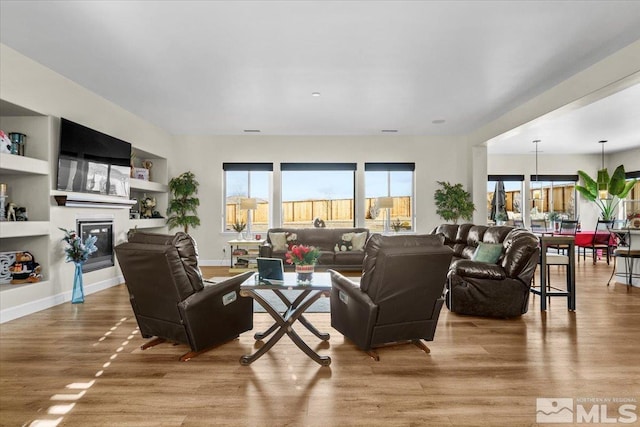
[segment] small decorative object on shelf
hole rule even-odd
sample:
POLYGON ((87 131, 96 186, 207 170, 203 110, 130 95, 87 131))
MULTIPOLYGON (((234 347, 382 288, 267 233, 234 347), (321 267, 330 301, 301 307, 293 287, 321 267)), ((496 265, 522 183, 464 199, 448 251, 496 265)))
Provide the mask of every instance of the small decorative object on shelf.
POLYGON ((5 153, 10 154, 11 152, 11 148, 12 144, 10 139, 9 137, 4 131, 0 130, 0 153, 5 153))
POLYGON ((246 226, 246 224, 242 221, 236 221, 232 226, 235 231, 238 232, 238 240, 244 240, 243 232, 246 226))
POLYGON ((156 201, 155 198, 149 197, 145 194, 143 198, 140 202, 140 210, 142 218, 153 218, 154 209, 156 205, 156 201))
POLYGON ((152 179, 151 174, 151 170, 153 166, 153 165, 152 161, 148 160, 143 160, 142 163, 143 168, 147 170, 147 180, 151 180, 152 179))
POLYGON ((75 266, 74 281, 71 302, 73 304, 84 303, 84 298, 82 268, 83 263, 88 259, 91 254, 98 250, 95 244, 97 237, 89 235, 83 243, 78 234, 73 230, 67 230, 63 228, 58 228, 65 233, 65 237, 61 239, 67 243, 67 247, 65 248, 66 262, 74 262, 75 266))
POLYGON ((140 180, 149 181, 149 170, 144 168, 134 168, 133 171, 133 177, 140 180))
POLYGON ((0 221, 6 221, 5 202, 6 199, 7 185, 3 183, 0 183, 0 221))
POLYGON ((286 262, 290 264, 294 264, 297 275, 297 282, 300 284, 310 284, 313 279, 313 273, 315 264, 316 264, 320 254, 318 249, 312 246, 302 245, 293 245, 286 254, 286 262))
POLYGON ((21 156, 25 156, 26 135, 19 132, 12 132, 8 134, 11 141, 11 154, 16 154, 21 156))
POLYGON ((33 256, 30 252, 17 252, 15 255, 15 262, 8 268, 11 273, 11 284, 38 283, 42 277, 40 264, 36 262, 33 256))

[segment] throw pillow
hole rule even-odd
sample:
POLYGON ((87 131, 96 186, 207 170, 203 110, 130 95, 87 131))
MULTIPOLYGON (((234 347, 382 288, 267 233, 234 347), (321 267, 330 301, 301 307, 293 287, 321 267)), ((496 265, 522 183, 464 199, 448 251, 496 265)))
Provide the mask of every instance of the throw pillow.
POLYGON ((343 234, 342 239, 352 242, 352 251, 363 251, 366 243, 367 234, 365 231, 360 233, 347 233, 343 234))
POLYGON ((287 250, 290 250, 292 246, 297 245, 299 244, 297 239, 297 235, 296 233, 286 232, 285 234, 286 238, 286 242, 287 250))
POLYGON ((480 242, 473 255, 472 260, 480 262, 493 263, 497 263, 502 253, 503 246, 500 244, 486 243, 480 242))
POLYGON ((335 245, 334 250, 336 252, 341 252, 350 251, 354 248, 353 247, 352 241, 347 241, 349 240, 342 239, 335 245))
POLYGON ((269 232, 269 239, 273 247, 273 251, 280 252, 288 250, 288 247, 286 237, 286 233, 282 232, 282 233, 269 232))

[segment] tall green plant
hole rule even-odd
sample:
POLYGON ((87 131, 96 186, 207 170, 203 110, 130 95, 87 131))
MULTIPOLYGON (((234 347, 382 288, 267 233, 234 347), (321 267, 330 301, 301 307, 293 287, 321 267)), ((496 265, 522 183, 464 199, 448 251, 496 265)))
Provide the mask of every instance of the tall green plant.
POLYGON ((472 201, 470 193, 466 191, 460 183, 451 185, 450 182, 436 181, 442 187, 435 191, 434 198, 436 206, 436 213, 446 221, 453 221, 455 224, 461 218, 468 220, 472 219, 473 212, 475 211, 475 206, 472 201))
POLYGON ((197 214, 197 208, 199 205, 199 199, 193 196, 197 193, 199 184, 195 178, 195 175, 189 171, 173 178, 169 182, 169 188, 173 198, 169 203, 167 210, 168 219, 167 224, 170 229, 179 227, 183 227, 185 233, 188 233, 190 226, 194 228, 200 225, 200 220, 197 214))
POLYGON ((625 180, 625 175, 624 166, 620 165, 615 170, 613 175, 609 176, 607 169, 602 169, 598 171, 598 179, 602 180, 607 186, 608 197, 605 199, 599 199, 598 182, 589 176, 586 172, 579 170, 578 173, 582 181, 583 185, 577 185, 576 190, 584 197, 588 200, 594 202, 601 212, 601 216, 603 220, 610 220, 614 219, 616 209, 621 199, 625 198, 635 183, 635 179, 628 181, 625 180))

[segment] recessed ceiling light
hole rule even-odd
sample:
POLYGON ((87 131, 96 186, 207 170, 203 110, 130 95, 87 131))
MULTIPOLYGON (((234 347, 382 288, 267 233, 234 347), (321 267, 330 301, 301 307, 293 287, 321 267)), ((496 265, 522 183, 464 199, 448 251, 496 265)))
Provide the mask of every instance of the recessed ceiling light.
POLYGON ((446 122, 446 120, 444 119, 434 119, 436 120, 432 120, 432 124, 442 124, 446 122))
POLYGON ((396 133, 399 131, 396 129, 384 129, 380 131, 383 133, 396 133))
POLYGON ((261 131, 257 129, 245 129, 244 132, 247 133, 260 133, 261 131))
POLYGON ((311 95, 314 97, 319 97, 321 95, 320 92, 313 92, 311 95))

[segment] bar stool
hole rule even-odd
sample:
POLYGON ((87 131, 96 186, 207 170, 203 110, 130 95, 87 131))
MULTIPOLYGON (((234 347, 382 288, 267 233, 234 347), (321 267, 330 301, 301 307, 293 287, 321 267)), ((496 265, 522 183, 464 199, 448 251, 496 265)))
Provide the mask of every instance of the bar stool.
POLYGON ((614 276, 620 277, 624 277, 628 286, 627 291, 630 291, 632 286, 632 280, 635 278, 640 278, 640 272, 634 272, 635 259, 640 259, 640 249, 633 249, 632 242, 632 234, 628 228, 623 230, 609 230, 611 232, 619 243, 618 247, 613 251, 614 261, 613 270, 608 282, 607 281, 607 286, 609 286, 611 281, 614 276), (625 271, 624 273, 618 273, 616 270, 617 258, 619 257, 624 259, 625 271))
POLYGON ((547 298, 554 297, 567 297, 568 310, 575 311, 576 307, 575 272, 575 239, 571 236, 542 236, 540 239, 541 248, 540 267, 540 287, 532 285, 531 292, 540 296, 541 310, 547 310, 547 298), (566 289, 562 289, 551 286, 549 282, 549 267, 552 265, 562 265, 566 266, 566 289), (556 247, 561 244, 567 251, 567 255, 547 252, 548 247, 556 247))

